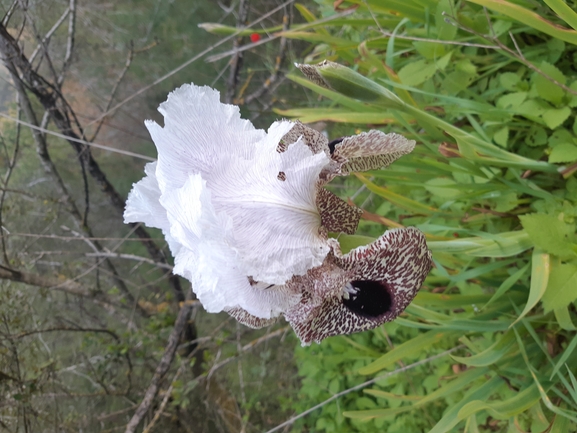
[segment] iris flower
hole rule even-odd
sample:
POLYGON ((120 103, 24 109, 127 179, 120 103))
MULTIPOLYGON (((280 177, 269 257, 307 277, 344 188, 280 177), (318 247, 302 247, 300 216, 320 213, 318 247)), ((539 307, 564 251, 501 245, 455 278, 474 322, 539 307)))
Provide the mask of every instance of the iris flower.
POLYGON ((328 237, 328 232, 354 234, 362 212, 322 187, 336 176, 384 167, 414 148, 415 143, 397 134, 386 134, 375 130, 329 143, 324 135, 298 122, 282 121, 273 123, 266 133, 241 118, 238 107, 220 103, 218 91, 190 84, 176 89, 158 109, 164 117, 164 128, 153 121, 145 121, 158 152, 158 160, 145 166, 146 177, 134 185, 128 197, 124 218, 126 223, 140 222, 162 230, 175 260, 174 272, 189 280, 196 295, 208 312, 226 311, 242 323, 252 327, 263 327, 284 314, 304 345, 330 336, 371 329, 398 316, 412 300, 431 267, 431 258, 422 233, 414 228, 390 230, 371 244, 357 248, 343 255, 336 240, 328 237))

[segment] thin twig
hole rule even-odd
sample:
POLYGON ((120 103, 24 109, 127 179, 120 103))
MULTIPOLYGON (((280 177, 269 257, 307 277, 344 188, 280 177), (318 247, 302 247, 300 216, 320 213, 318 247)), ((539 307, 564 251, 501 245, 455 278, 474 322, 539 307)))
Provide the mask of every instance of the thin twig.
POLYGON ((57 79, 57 85, 60 89, 64 80, 65 75, 71 63, 72 57, 72 53, 74 49, 75 35, 76 9, 76 0, 70 0, 69 7, 69 19, 67 40, 67 44, 65 56, 61 70, 59 75, 57 79))
POLYGON ((206 375, 208 379, 219 369, 236 359, 248 351, 269 340, 285 333, 290 330, 290 326, 286 326, 252 341, 242 347, 240 351, 236 354, 214 365, 206 375))
POLYGON ((49 130, 43 127, 32 124, 10 116, 4 113, 0 113, 0 116, 22 125, 26 126, 34 130, 57 137, 70 141, 76 142, 80 144, 84 144, 89 146, 107 151, 133 157, 147 161, 156 161, 156 158, 151 157, 141 154, 136 153, 99 144, 68 135, 49 130))
POLYGON ((180 375, 184 372, 184 368, 187 364, 183 362, 177 371, 172 380, 169 387, 167 389, 159 407, 156 411, 150 423, 144 428, 142 433, 150 433, 154 427, 164 410, 172 394, 174 387, 175 383, 180 375))
MULTIPOLYGON (((8 162, 8 166, 3 180, 2 178, 3 187, 0 196, 0 230, 4 230, 3 216, 4 204, 7 192, 6 187, 8 186, 10 178, 13 173, 20 146, 20 136, 21 128, 17 126, 16 136, 14 142, 14 149, 11 157, 7 158, 8 162)), ((2 253, 5 264, 9 264, 9 259, 6 247, 6 240, 4 236, 1 236, 2 253)), ((5 140, 1 136, 2 143, 8 153, 5 140)), ((17 116, 19 117, 21 112, 20 106, 18 106, 17 116)))
MULTIPOLYGON (((229 76, 227 83, 225 97, 225 102, 229 104, 233 102, 234 97, 238 83, 239 76, 243 63, 243 53, 239 51, 232 58, 229 63, 230 65, 229 76)), ((244 28, 244 26, 248 18, 249 4, 249 0, 239 0, 238 13, 236 27, 240 29, 244 28)), ((238 48, 242 42, 242 37, 238 37, 233 40, 233 50, 238 48)))
MULTIPOLYGON (((212 45, 201 52, 148 85, 140 89, 102 114, 87 125, 88 126, 99 121, 130 101, 180 71, 212 51, 219 46, 229 41, 237 36, 243 30, 241 29, 234 33, 212 45)), ((286 6, 294 2, 296 0, 287 0, 287 1, 263 15, 253 22, 249 24, 246 28, 249 28, 264 20, 286 6)))
POLYGON ((417 367, 428 363, 445 356, 455 351, 464 347, 464 345, 460 345, 458 346, 438 354, 387 373, 378 376, 370 380, 340 392, 322 402, 303 412, 298 415, 293 417, 279 425, 267 431, 266 433, 272 433, 277 431, 286 426, 289 426, 299 419, 303 418, 312 412, 341 397, 352 392, 359 390, 375 383, 380 380, 391 377, 417 367))
POLYGON ((61 16, 58 20, 48 32, 41 40, 41 41, 37 46, 31 55, 30 54, 29 61, 32 63, 42 48, 49 40, 53 34, 60 26, 64 21, 70 12, 70 9, 67 9, 61 16))
MULTIPOLYGON (((134 47, 131 41, 129 52, 123 69, 117 79, 110 93, 109 98, 105 107, 104 112, 108 111, 116 94, 118 88, 121 82, 122 81, 131 65, 134 54, 134 47)), ((103 117, 98 123, 96 128, 92 136, 88 141, 91 142, 96 138, 106 118, 107 117, 103 117)))
POLYGON ((148 411, 158 391, 161 381, 167 372, 174 358, 180 337, 188 321, 189 314, 196 302, 184 302, 180 310, 173 329, 169 337, 165 351, 158 365, 148 388, 142 401, 126 427, 125 433, 134 433, 136 429, 148 411))
MULTIPOLYGON (((271 85, 277 81, 281 73, 281 68, 285 60, 287 44, 287 38, 283 36, 280 38, 279 47, 279 51, 275 59, 275 64, 272 72, 268 79, 266 79, 262 86, 258 89, 244 98, 240 98, 236 103, 240 105, 250 103, 254 100, 259 98, 266 92, 270 90, 271 85)), ((285 13, 283 17, 283 32, 288 31, 290 27, 290 22, 289 15, 285 13)))

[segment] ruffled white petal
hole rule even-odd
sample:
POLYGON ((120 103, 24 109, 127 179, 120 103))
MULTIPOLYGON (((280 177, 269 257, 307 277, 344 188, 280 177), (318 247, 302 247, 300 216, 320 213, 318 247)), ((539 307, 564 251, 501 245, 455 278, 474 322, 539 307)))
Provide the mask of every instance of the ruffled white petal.
POLYGON ((147 176, 133 185, 133 189, 129 193, 124 214, 124 223, 133 223, 142 222, 149 227, 158 228, 164 230, 168 230, 169 226, 169 222, 166 215, 166 211, 159 202, 161 194, 156 176, 156 161, 145 165, 145 172, 147 176))
POLYGON ((277 316, 286 309, 300 301, 300 295, 284 288, 264 290, 259 287, 252 287, 248 280, 247 268, 239 258, 241 252, 235 245, 235 230, 232 217, 223 212, 217 212, 214 202, 213 192, 207 187, 207 183, 200 174, 191 175, 182 188, 162 194, 161 203, 166 208, 170 225, 170 234, 182 247, 176 256, 174 272, 190 280, 197 295, 208 312, 216 312, 233 308, 241 308, 255 316, 268 319, 277 316))
POLYGON ((254 128, 250 121, 241 119, 238 106, 220 104, 219 92, 206 86, 202 87, 186 84, 169 94, 167 101, 160 105, 159 110, 164 116, 164 128, 152 121, 145 122, 158 151, 158 180, 161 191, 182 187, 191 173, 209 174, 222 155, 233 155, 246 159, 251 158, 256 151, 255 144, 266 136, 265 132, 254 128))

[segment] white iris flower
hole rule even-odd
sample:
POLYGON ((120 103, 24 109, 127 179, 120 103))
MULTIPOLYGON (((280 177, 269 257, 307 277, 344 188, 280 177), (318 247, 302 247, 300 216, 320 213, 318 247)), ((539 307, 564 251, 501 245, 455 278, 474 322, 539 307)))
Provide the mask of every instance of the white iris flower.
MULTIPOLYGON (((299 123, 283 121, 273 123, 267 132, 257 129, 247 120, 241 119, 238 107, 220 103, 218 92, 208 87, 185 85, 170 94, 158 110, 164 115, 164 128, 152 121, 145 122, 158 151, 158 160, 145 166, 146 177, 135 184, 128 198, 124 218, 126 223, 140 222, 161 229, 175 258, 174 272, 190 280, 194 291, 208 312, 227 311, 248 326, 262 326, 282 314, 289 320, 304 343, 340 333, 368 329, 397 316, 406 305, 391 318, 396 292, 400 291, 391 268, 374 277, 386 279, 377 289, 356 282, 365 280, 351 260, 361 263, 358 253, 371 248, 372 244, 341 257, 337 242, 327 237, 328 231, 354 233, 361 212, 321 187, 335 176, 383 167, 412 150, 415 143, 399 135, 373 131, 329 143, 323 135, 299 123), (383 294, 392 301, 382 307, 388 311, 372 311, 368 322, 360 327, 341 326, 351 321, 342 315, 363 316, 365 300, 373 304, 373 295, 380 299, 383 294), (322 332, 311 331, 323 317, 342 322, 322 332), (327 310, 326 302, 329 298, 341 306, 327 310), (330 277, 321 275, 330 268, 330 277)), ((382 240, 396 233, 402 234, 407 252, 397 253, 405 247, 395 247, 397 259, 389 260, 391 266, 403 262, 404 269, 411 269, 408 286, 406 275, 403 282, 412 299, 430 268, 430 256, 421 233, 415 229, 388 231, 374 244, 389 251, 391 246, 382 240)))

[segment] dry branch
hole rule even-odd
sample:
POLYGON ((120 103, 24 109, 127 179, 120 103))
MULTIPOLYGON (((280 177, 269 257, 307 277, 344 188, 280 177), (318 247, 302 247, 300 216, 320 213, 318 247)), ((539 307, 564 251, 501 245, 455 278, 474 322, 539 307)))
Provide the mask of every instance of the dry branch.
MULTIPOLYGON (((75 117, 63 95, 43 77, 34 70, 15 39, 10 35, 5 27, 0 24, 0 58, 16 76, 15 80, 20 81, 36 96, 44 108, 48 112, 61 133, 72 138, 67 140, 77 154, 79 158, 85 162, 88 171, 115 208, 121 215, 124 211, 125 201, 108 180, 93 157, 88 146, 79 144, 77 140, 81 140, 84 136, 84 132, 80 129, 80 135, 73 130, 72 121, 75 117)), ((166 263, 166 259, 163 253, 150 238, 148 232, 139 224, 130 224, 134 229, 134 233, 138 236, 155 262, 166 263)), ((185 298, 178 276, 170 275, 169 280, 178 302, 183 302, 185 298)))
POLYGON ((182 333, 188 321, 189 315, 196 302, 184 302, 180 310, 173 329, 169 337, 165 351, 157 367, 153 377, 142 401, 138 408, 126 427, 125 433, 133 433, 148 411, 158 391, 160 383, 170 367, 175 356, 176 350, 182 333))

